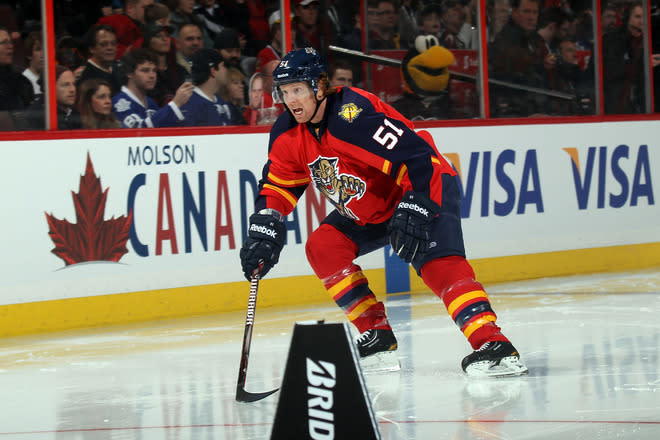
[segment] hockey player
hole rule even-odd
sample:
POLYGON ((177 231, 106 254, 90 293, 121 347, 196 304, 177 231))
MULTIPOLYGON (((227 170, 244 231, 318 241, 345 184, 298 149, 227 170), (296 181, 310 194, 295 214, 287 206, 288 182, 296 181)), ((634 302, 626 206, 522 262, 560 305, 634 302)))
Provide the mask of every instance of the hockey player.
POLYGON ((289 111, 280 116, 270 131, 269 151, 247 237, 240 252, 242 268, 248 280, 253 274, 265 275, 277 262, 287 234, 282 218, 291 212, 309 184, 314 184, 336 207, 309 237, 305 247, 308 261, 336 303, 361 333, 356 342, 361 358, 397 350, 397 344, 384 307, 369 288, 367 279, 353 259, 390 243, 399 257, 412 264, 425 283, 442 299, 450 315, 475 351, 463 359, 462 368, 470 376, 500 376, 525 374, 527 370, 514 346, 501 332, 487 295, 466 259, 460 220, 460 195, 455 171, 438 152, 428 131, 415 132, 412 123, 374 95, 357 88, 329 88, 325 63, 315 49, 310 47, 288 52, 274 72, 274 90, 289 111))
POLYGON ((189 82, 185 82, 178 88, 174 97, 168 104, 160 109, 156 103, 147 93, 155 87, 157 76, 157 59, 155 54, 146 48, 138 48, 129 52, 122 57, 122 68, 126 83, 122 88, 120 93, 112 97, 113 111, 124 128, 166 127, 180 125, 184 118, 180 109, 189 99, 193 90, 193 85, 189 82))
POLYGON ((184 116, 183 126, 214 126, 237 125, 240 117, 237 111, 232 112, 232 106, 217 96, 221 84, 225 81, 226 73, 223 58, 216 50, 203 48, 193 54, 191 58, 192 64, 191 69, 192 81, 195 86, 193 94, 186 104, 181 109, 184 116))

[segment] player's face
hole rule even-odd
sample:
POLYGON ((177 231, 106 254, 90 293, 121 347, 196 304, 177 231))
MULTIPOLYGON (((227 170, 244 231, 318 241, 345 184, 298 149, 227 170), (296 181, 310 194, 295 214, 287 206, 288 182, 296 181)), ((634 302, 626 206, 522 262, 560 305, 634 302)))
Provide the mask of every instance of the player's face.
POLYGON ((109 115, 112 109, 111 92, 109 88, 105 85, 101 85, 91 98, 91 106, 94 112, 104 115, 109 115))
POLYGON ((280 86, 280 92, 281 98, 284 103, 289 109, 298 123, 305 123, 310 121, 316 110, 316 101, 313 90, 307 82, 297 82, 295 83, 287 84, 280 86))
POLYGON ((71 71, 64 71, 56 81, 56 96, 58 104, 70 107, 74 105, 76 98, 75 78, 71 71))
POLYGON ((129 79, 132 79, 134 83, 136 88, 145 92, 151 90, 155 87, 157 79, 157 69, 155 64, 151 62, 145 62, 138 65, 133 73, 129 77, 129 79))

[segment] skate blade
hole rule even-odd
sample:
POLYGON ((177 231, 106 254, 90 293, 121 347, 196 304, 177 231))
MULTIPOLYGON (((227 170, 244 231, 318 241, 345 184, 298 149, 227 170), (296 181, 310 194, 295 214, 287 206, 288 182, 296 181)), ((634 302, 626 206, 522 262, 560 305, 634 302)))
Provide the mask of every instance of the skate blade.
POLYGON ((360 362, 363 373, 367 374, 371 373, 390 372, 398 371, 401 369, 398 357, 395 351, 388 351, 374 354, 360 359, 360 362))
POLYGON ((481 361, 470 364, 466 369, 466 375, 473 377, 504 377, 519 376, 527 374, 528 370, 524 363, 516 356, 511 356, 509 357, 502 358, 498 365, 493 361, 481 361))

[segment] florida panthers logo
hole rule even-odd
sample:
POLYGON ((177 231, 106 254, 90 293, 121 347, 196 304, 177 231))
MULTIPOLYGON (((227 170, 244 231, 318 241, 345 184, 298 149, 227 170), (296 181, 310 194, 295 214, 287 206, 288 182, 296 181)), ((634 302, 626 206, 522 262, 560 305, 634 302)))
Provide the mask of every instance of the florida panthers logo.
POLYGON ((323 195, 331 201, 331 202, 342 215, 355 220, 360 220, 346 205, 354 198, 359 199, 365 193, 366 185, 362 180, 356 177, 345 174, 339 174, 338 165, 338 158, 330 158, 320 157, 315 161, 308 165, 313 180, 316 186, 323 195))

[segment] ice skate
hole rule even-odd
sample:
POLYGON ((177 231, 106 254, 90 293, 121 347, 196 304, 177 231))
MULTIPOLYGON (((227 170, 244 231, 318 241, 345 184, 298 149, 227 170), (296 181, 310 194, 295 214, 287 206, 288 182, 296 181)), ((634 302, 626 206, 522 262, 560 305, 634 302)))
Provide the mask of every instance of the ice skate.
POLYGON ((462 367, 468 376, 479 377, 493 377, 516 376, 527 374, 528 370, 526 366, 520 359, 520 355, 513 345, 507 341, 490 341, 483 344, 480 348, 464 358, 462 362, 462 367))
POLYGON ((356 343, 360 357, 360 362, 364 373, 392 371, 400 370, 400 365, 396 354, 397 346, 397 341, 392 330, 370 329, 357 336, 356 343))

